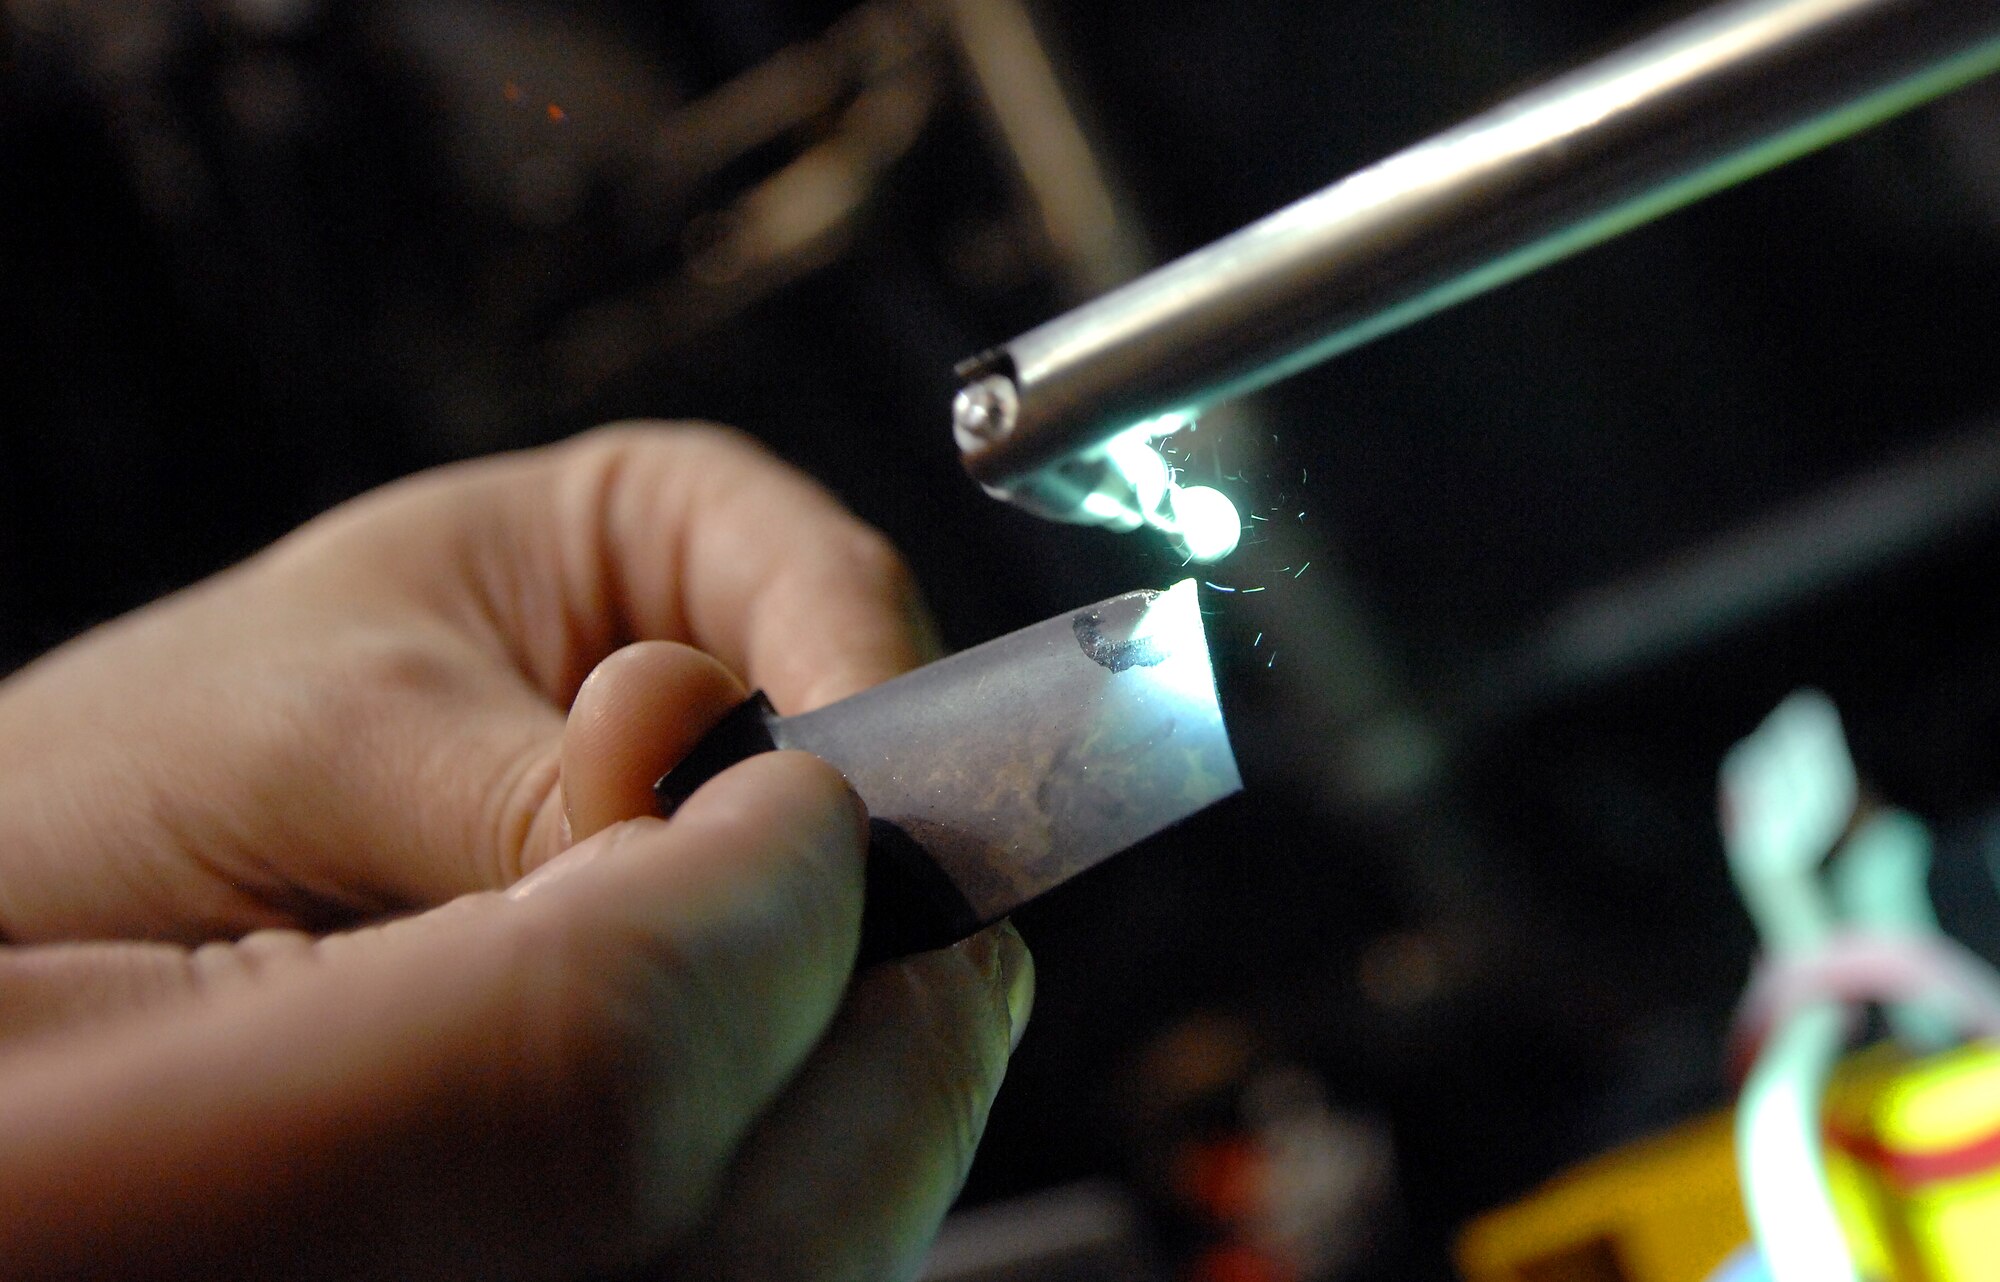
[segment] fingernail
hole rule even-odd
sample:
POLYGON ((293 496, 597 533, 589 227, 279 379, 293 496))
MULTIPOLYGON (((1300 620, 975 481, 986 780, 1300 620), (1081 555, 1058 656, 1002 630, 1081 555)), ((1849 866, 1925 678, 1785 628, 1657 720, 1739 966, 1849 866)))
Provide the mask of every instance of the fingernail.
POLYGON ((1035 986, 1034 964, 1027 946, 1011 921, 1004 921, 997 933, 1000 970, 1005 989, 1010 1026, 1010 1052, 1018 1048, 1032 1011, 1035 986))

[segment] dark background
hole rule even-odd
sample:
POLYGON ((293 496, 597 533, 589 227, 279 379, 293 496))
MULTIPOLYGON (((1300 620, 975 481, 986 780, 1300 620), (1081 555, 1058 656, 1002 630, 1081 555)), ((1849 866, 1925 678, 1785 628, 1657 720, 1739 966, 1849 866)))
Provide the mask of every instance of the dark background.
MULTIPOLYGON (((1574 1160, 1723 1100, 1718 1044, 1753 949, 1712 829, 1714 764, 1788 690, 1813 683, 1835 695, 1874 788, 1940 824, 1940 911, 1976 947, 2000 940, 1984 819, 2000 785, 1994 562, 2000 447, 2000 87, 1983 85, 1376 344, 1266 394, 1250 419, 1204 424, 1191 468, 1288 530, 1213 570, 1217 582, 1269 591, 1222 601, 1215 636, 1248 793, 1021 914, 1042 969, 1039 1004, 967 1195, 980 1203, 1095 1175, 1146 1186, 1144 1048, 1194 1015, 1220 1020, 1261 1059, 1305 1065, 1342 1110, 1392 1135, 1398 1207, 1368 1266, 1389 1277, 1439 1276, 1450 1230, 1574 1160)), ((953 361, 1060 311, 1117 266, 1065 255, 1037 223, 941 18, 921 6, 730 0, 683 4, 250 0, 141 4, 13 0, 7 16, 0 222, 0 672, 97 622, 230 563, 337 500, 414 469, 634 415, 724 419, 811 470, 908 550, 952 642, 966 645, 1098 596, 1179 577, 1178 558, 1146 540, 1047 526, 990 501, 960 475, 946 425, 953 361), (808 252, 749 264, 717 256, 754 217, 758 185, 815 151, 864 156, 862 196, 808 252), (711 93, 801 47, 819 52, 786 82, 824 87, 822 108, 732 150, 686 124, 711 93), (904 90, 908 129, 876 137, 840 111, 883 85, 904 90)), ((1041 28, 1126 207, 1125 244, 1162 258, 1190 249, 1674 12, 1653 3, 1098 0, 1040 7, 1041 28)))

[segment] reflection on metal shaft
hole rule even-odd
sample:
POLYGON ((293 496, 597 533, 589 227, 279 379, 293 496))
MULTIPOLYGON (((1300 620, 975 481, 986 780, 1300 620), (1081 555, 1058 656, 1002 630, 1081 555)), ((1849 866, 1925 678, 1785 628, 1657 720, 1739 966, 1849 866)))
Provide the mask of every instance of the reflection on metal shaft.
POLYGON ((1988 0, 1736 0, 1705 12, 1390 158, 961 366, 969 381, 999 375, 1017 392, 1010 421, 957 436, 968 468, 981 483, 1004 491, 1092 450, 1136 421, 1254 390, 1880 121, 2000 67, 2000 5, 1988 0))

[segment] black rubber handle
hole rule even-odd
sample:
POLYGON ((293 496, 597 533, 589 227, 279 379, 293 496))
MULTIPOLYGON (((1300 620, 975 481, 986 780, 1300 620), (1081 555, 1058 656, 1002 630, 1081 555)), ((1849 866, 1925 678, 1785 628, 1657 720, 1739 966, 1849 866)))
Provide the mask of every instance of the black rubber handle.
POLYGON ((918 842, 890 821, 877 818, 870 820, 870 844, 866 863, 864 900, 857 967, 948 946, 976 932, 983 924, 962 893, 918 842))
POLYGON ((779 748, 773 729, 779 719, 765 695, 758 691, 729 713, 698 742, 681 761, 653 785, 659 814, 669 818, 691 795, 712 778, 745 759, 779 748))
MULTIPOLYGON (((985 926, 960 891, 918 840, 890 820, 871 817, 858 967, 950 945, 985 926)), ((758 692, 732 711, 653 787, 660 815, 669 816, 707 781, 744 759, 783 747, 783 724, 764 695, 758 692)))

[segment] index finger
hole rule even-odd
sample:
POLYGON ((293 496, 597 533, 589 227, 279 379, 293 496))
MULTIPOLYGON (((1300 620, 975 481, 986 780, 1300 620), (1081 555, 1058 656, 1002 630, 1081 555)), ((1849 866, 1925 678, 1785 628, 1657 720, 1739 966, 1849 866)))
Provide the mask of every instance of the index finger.
POLYGON ((631 639, 678 639, 708 651, 769 696, 781 712, 796 713, 833 702, 925 662, 940 652, 936 636, 906 563, 884 536, 852 515, 821 487, 740 434, 707 426, 619 425, 589 434, 566 446, 563 508, 582 506, 590 518, 568 520, 595 535, 595 546, 566 568, 565 606, 578 617, 614 602, 631 639))

